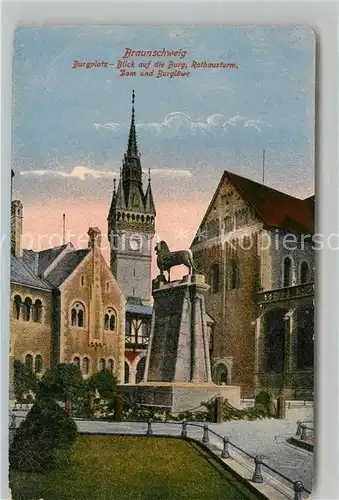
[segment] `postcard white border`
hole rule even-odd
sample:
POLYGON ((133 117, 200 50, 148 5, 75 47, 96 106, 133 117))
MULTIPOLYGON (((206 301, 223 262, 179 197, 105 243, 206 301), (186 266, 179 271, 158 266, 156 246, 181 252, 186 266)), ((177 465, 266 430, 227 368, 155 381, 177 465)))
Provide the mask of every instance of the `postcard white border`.
MULTIPOLYGON (((8 396, 9 280, 10 251, 9 246, 10 214, 11 114, 11 77, 12 33, 17 25, 75 25, 79 24, 100 25, 175 25, 226 25, 285 24, 310 25, 315 30, 317 37, 317 139, 316 162, 317 232, 321 231, 325 238, 333 234, 335 240, 339 240, 338 194, 338 4, 334 2, 241 2, 123 2, 20 2, 2 2, 1 23, 1 143, 0 198, 1 205, 0 220, 0 319, 1 333, 0 374, 1 396, 0 442, 1 454, 0 499, 8 498, 7 470, 8 466, 7 440, 8 418, 8 396)), ((316 362, 316 422, 317 442, 316 465, 316 488, 312 495, 315 500, 339 499, 339 376, 338 372, 339 340, 338 284, 339 280, 338 252, 326 248, 318 254, 317 269, 316 318, 317 329, 316 340, 317 357, 316 362)))

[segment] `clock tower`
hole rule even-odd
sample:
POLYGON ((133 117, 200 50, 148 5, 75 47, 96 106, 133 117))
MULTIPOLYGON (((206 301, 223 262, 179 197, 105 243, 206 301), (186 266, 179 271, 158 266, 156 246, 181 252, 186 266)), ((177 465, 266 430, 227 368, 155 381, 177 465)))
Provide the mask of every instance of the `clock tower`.
POLYGON ((108 237, 110 244, 110 263, 111 269, 125 297, 136 297, 149 304, 150 300, 151 268, 152 240, 155 233, 155 219, 156 213, 152 194, 150 173, 149 169, 147 188, 144 192, 140 155, 138 151, 135 121, 135 95, 133 90, 132 97, 132 113, 127 149, 124 157, 117 189, 115 179, 114 182, 113 195, 108 217, 108 237))

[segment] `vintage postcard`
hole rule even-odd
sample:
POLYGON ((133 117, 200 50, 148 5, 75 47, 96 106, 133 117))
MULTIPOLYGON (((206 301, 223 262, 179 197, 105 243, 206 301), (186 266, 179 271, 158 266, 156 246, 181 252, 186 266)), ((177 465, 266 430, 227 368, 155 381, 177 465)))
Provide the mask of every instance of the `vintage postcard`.
POLYGON ((313 486, 314 312, 314 286, 316 251, 322 244, 314 238, 315 37, 308 26, 110 27, 21 27, 14 33, 11 233, 9 486, 11 498, 52 500, 175 499, 308 499, 313 486))

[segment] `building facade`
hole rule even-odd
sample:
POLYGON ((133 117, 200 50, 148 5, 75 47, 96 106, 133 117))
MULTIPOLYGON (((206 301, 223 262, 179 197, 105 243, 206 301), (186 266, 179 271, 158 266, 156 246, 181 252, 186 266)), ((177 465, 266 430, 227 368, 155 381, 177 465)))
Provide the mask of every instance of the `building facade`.
POLYGON ((314 251, 312 247, 314 199, 300 200, 232 173, 225 172, 209 206, 191 247, 199 272, 205 275, 211 288, 206 299, 206 310, 214 321, 211 351, 213 378, 216 383, 241 385, 243 396, 251 397, 261 389, 282 390, 290 397, 300 397, 313 393, 313 363, 314 313, 313 309, 314 291, 314 251))
POLYGON ((123 163, 117 189, 114 181, 113 194, 107 220, 108 224, 108 239, 110 243, 111 255, 110 264, 112 272, 126 298, 125 365, 125 382, 134 384, 142 380, 152 317, 151 296, 151 263, 153 247, 152 242, 155 232, 155 223, 156 213, 151 184, 150 171, 148 177, 146 190, 143 184, 143 175, 137 141, 135 120, 134 91, 132 97, 132 112, 127 149, 123 159, 123 163))
POLYGON ((100 370, 107 369, 111 370, 120 382, 124 381, 125 306, 125 298, 112 274, 101 253, 101 231, 97 228, 88 228, 88 248, 76 250, 71 243, 38 252, 21 248, 23 217, 23 207, 18 200, 12 202, 12 227, 11 286, 10 350, 11 382, 13 378, 13 364, 15 360, 21 360, 31 369, 39 374, 59 363, 75 363, 79 365, 85 378, 100 370))

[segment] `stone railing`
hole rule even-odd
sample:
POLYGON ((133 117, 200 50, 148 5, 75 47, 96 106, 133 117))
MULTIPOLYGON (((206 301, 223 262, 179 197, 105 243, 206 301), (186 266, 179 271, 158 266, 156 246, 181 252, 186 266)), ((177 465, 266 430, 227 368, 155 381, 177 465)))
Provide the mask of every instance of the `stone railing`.
POLYGON ((259 292, 257 295, 257 299, 259 304, 266 304, 283 301, 289 300, 297 298, 308 297, 314 296, 314 282, 296 285, 267 291, 259 292))

